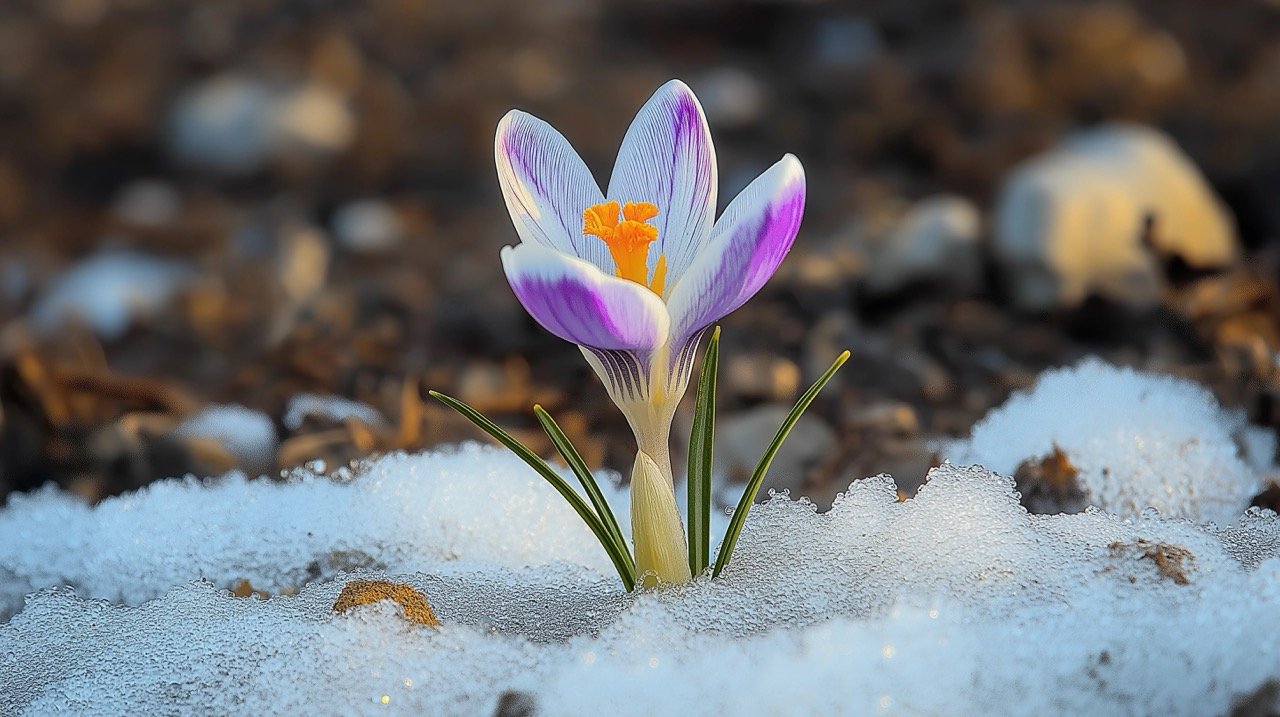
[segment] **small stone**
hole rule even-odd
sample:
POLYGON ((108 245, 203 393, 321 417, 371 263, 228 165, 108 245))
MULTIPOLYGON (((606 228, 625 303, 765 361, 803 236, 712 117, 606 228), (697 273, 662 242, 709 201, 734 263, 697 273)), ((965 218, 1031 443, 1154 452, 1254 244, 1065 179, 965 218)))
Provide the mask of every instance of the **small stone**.
POLYGON ((751 125, 759 119, 765 104, 765 92, 759 80, 752 74, 738 67, 726 66, 711 70, 693 82, 708 119, 712 125, 734 128, 751 125))
POLYGON ((881 401, 872 404, 857 406, 847 414, 847 418, 851 427, 885 435, 912 436, 918 434, 920 429, 919 420, 913 407, 906 403, 895 401, 881 401))
POLYGON ((251 473, 262 473, 274 464, 277 444, 277 437, 273 421, 264 413, 238 405, 209 405, 183 420, 173 431, 173 435, 186 439, 211 439, 222 445, 234 457, 239 465, 251 473))
POLYGON ((748 355, 736 355, 731 358, 722 373, 723 390, 732 395, 748 398, 773 401, 786 400, 794 397, 799 387, 800 379, 800 369, 795 363, 785 358, 763 354, 752 354, 748 355))
POLYGON ((399 216, 395 209, 387 203, 376 200, 361 200, 346 204, 339 208, 335 214, 332 223, 333 232, 342 247, 348 250, 361 253, 379 253, 389 251, 397 247, 403 237, 403 226, 399 216))
POLYGON ((329 87, 316 83, 281 87, 234 75, 219 75, 194 86, 178 97, 170 113, 167 141, 170 150, 179 160, 196 167, 231 176, 253 174, 275 160, 305 160, 328 157, 347 148, 356 136, 356 121, 344 96, 329 87))
POLYGON ((272 141, 270 119, 274 94, 260 82, 232 75, 214 77, 190 88, 178 98, 170 114, 168 137, 169 148, 182 162, 225 174, 247 174, 261 169, 268 158, 272 141))
POLYGON ((439 627, 440 623, 426 597, 416 589, 409 585, 381 580, 352 580, 345 584, 332 609, 338 613, 344 613, 356 607, 386 600, 390 600, 400 605, 405 619, 431 627, 439 627))
POLYGON ((127 185, 117 196, 112 207, 113 213, 121 219, 132 224, 151 227, 160 226, 174 222, 179 218, 182 207, 182 197, 172 185, 159 180, 140 180, 127 185))
POLYGON ((71 267, 51 281, 34 303, 28 315, 33 326, 42 333, 52 334, 75 322, 83 322, 103 339, 119 339, 136 320, 149 318, 161 312, 194 278, 195 272, 188 264, 134 251, 118 250, 102 250, 71 267))
MULTIPOLYGON (((792 407, 782 404, 768 404, 728 418, 718 426, 716 440, 716 460, 733 479, 740 481, 748 480, 766 446, 770 443, 792 407)), ((802 493, 805 488, 808 470, 831 458, 837 447, 835 432, 819 417, 812 413, 805 413, 793 428, 772 463, 763 487, 802 493)))
POLYGON ((367 426, 382 427, 387 425, 387 421, 377 409, 364 403, 340 396, 323 394, 301 393, 293 396, 287 404, 282 421, 283 425, 290 431, 298 431, 309 421, 328 427, 341 423, 349 418, 356 418, 367 426))
POLYGON ((280 155, 327 155, 339 152, 347 148, 355 136, 356 122, 343 96, 328 87, 317 83, 303 86, 282 94, 272 108, 272 124, 274 148, 280 155))
POLYGON ((981 228, 981 215, 976 205, 961 196, 941 195, 922 200, 911 206, 894 228, 884 235, 864 238, 870 244, 864 248, 869 257, 864 286, 874 293, 889 293, 914 282, 936 282, 966 290, 974 288, 981 278, 981 254, 978 241, 981 228))
POLYGON ((809 60, 813 69, 824 74, 828 78, 835 76, 848 76, 866 68, 883 49, 880 33, 875 24, 860 16, 851 15, 842 17, 830 18, 815 24, 813 35, 809 44, 809 60))

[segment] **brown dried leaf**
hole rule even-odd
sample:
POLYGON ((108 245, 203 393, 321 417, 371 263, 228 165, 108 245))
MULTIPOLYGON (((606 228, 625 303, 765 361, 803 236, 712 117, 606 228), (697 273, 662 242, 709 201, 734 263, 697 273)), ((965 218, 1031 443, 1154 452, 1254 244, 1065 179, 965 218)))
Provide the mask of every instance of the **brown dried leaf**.
POLYGON ((333 606, 333 610, 338 613, 344 613, 356 607, 386 600, 394 601, 402 607, 404 617, 408 620, 431 627, 439 627, 440 623, 425 595, 409 585, 381 580, 353 580, 346 583, 333 606))

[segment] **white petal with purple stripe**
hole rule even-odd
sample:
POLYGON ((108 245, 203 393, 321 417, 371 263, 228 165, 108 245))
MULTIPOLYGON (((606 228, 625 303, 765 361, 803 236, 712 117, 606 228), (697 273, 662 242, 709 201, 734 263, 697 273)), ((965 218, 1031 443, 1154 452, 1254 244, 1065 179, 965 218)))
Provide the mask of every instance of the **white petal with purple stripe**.
POLYGON ((586 260, 606 271, 613 271, 613 262, 604 243, 595 237, 582 235, 582 213, 587 207, 605 201, 599 187, 581 158, 566 139, 547 123, 526 113, 512 110, 499 122, 495 143, 495 156, 500 186, 513 222, 522 241, 539 244, 586 260))
POLYGON ((718 183, 715 155, 710 134, 701 105, 688 86, 678 80, 671 80, 660 88, 640 110, 627 132, 620 149, 609 185, 608 196, 621 202, 640 201, 655 203, 661 211, 651 224, 658 228, 658 236, 650 256, 666 255, 668 286, 679 279, 709 235, 714 219, 718 183))
POLYGON ((602 350, 626 350, 646 355, 667 342, 670 322, 666 307, 658 296, 642 285, 606 274, 590 263, 535 244, 526 243, 502 249, 501 258, 508 280, 521 304, 545 329, 561 338, 582 346, 602 350))
POLYGON ((711 238, 671 291, 667 302, 672 320, 673 346, 677 353, 688 339, 745 303, 774 273, 792 245, 802 218, 806 193, 804 170, 798 160, 789 154, 755 180, 731 202, 712 231, 711 238))

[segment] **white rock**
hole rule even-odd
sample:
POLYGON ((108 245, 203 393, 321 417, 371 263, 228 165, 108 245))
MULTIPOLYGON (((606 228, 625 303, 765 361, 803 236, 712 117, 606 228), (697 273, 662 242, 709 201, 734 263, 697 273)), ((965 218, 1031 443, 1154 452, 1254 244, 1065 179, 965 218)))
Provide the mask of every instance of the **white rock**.
POLYGON ((271 119, 276 94, 268 87, 257 81, 233 75, 213 76, 180 95, 171 111, 167 138, 171 151, 183 162, 227 174, 251 173, 262 168, 270 156, 273 131, 271 119))
POLYGON ((147 226, 161 226, 171 222, 179 217, 182 206, 182 198, 174 186, 159 180, 138 180, 124 187, 116 197, 111 210, 120 218, 130 223, 147 226))
POLYGON ((83 321, 101 338, 112 339, 122 336, 135 319, 147 317, 159 312, 195 275, 193 268, 185 263, 127 250, 102 250, 68 269, 54 279, 43 291, 30 309, 29 318, 34 328, 46 332, 58 331, 71 321, 83 321))
POLYGON ((919 201, 910 208, 891 232, 879 237, 866 237, 867 269, 865 284, 869 290, 879 293, 890 292, 915 281, 940 280, 963 287, 973 287, 978 280, 981 268, 981 255, 978 243, 981 229, 981 215, 976 205, 964 198, 952 195, 940 195, 919 201))
POLYGON ((996 210, 994 248, 1020 305, 1033 309, 1079 305, 1091 292, 1133 306, 1150 306, 1158 301, 1165 282, 1158 257, 1143 242, 1148 215, 1155 221, 1149 240, 1159 254, 1180 257, 1193 267, 1206 268, 1227 265, 1237 260, 1239 251, 1233 219, 1194 165, 1167 136, 1152 128, 1129 125, 1112 125, 1074 135, 1056 149, 1018 166, 1005 182, 996 210))
POLYGON ((344 97, 337 92, 321 85, 310 84, 282 92, 273 108, 274 147, 281 156, 295 153, 324 155, 336 153, 346 148, 354 137, 356 126, 355 120, 344 97))
POLYGON ((733 66, 723 66, 705 73, 694 82, 709 121, 715 125, 726 127, 740 127, 750 125, 760 117, 765 105, 765 92, 758 79, 744 69, 733 66))
POLYGON ((402 240, 404 229, 399 215, 393 207, 379 200, 361 200, 348 203, 339 208, 333 218, 332 224, 333 232, 343 247, 351 251, 376 253, 385 252, 396 248, 402 240))
POLYGON ((969 439, 945 448, 945 456, 955 462, 978 464, 1010 476, 1024 460, 1040 460, 1060 448, 1079 471, 1077 478, 1087 500, 1110 513, 1132 516, 1151 506, 1163 515, 1224 524, 1239 518, 1262 487, 1264 475, 1274 469, 1275 433, 1249 427, 1241 412, 1224 410, 1205 387, 1186 380, 1114 367, 1097 360, 1086 360, 1077 366, 1044 373, 1029 391, 1017 393, 975 425, 969 439))
POLYGON ((219 75, 193 86, 179 97, 170 113, 168 139, 169 148, 180 160, 195 166, 230 175, 248 174, 263 169, 270 161, 284 159, 308 159, 327 156, 345 149, 354 137, 356 121, 343 95, 322 85, 277 86, 234 75, 219 75))

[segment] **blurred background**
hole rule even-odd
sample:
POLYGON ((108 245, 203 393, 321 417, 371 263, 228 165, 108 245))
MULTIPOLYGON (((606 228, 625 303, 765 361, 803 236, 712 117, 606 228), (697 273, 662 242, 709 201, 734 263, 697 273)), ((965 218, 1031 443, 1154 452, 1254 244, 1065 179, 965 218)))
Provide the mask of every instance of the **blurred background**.
POLYGON ((1114 362, 1196 378, 1259 425, 1280 426, 1280 299, 1280 2, 1014 2, 895 0, 863 2, 655 3, 258 0, 7 0, 0 13, 0 496, 54 482, 93 500, 186 472, 205 477, 234 468, 273 476, 304 461, 325 472, 377 453, 482 437, 424 393, 432 387, 463 398, 548 453, 528 409, 537 401, 554 413, 594 466, 627 469, 634 453, 629 431, 575 348, 540 330, 516 303, 501 273, 498 249, 517 240, 497 188, 491 143, 498 118, 515 106, 552 122, 604 179, 631 116, 663 81, 679 76, 702 98, 718 149, 722 205, 786 151, 799 155, 809 176, 806 224, 778 277, 723 325, 719 468, 741 481, 797 393, 846 346, 854 357, 789 440, 770 481, 826 503, 853 478, 890 471, 909 494, 935 460, 935 441, 967 433, 973 423, 1044 369, 1096 353, 1114 362))

